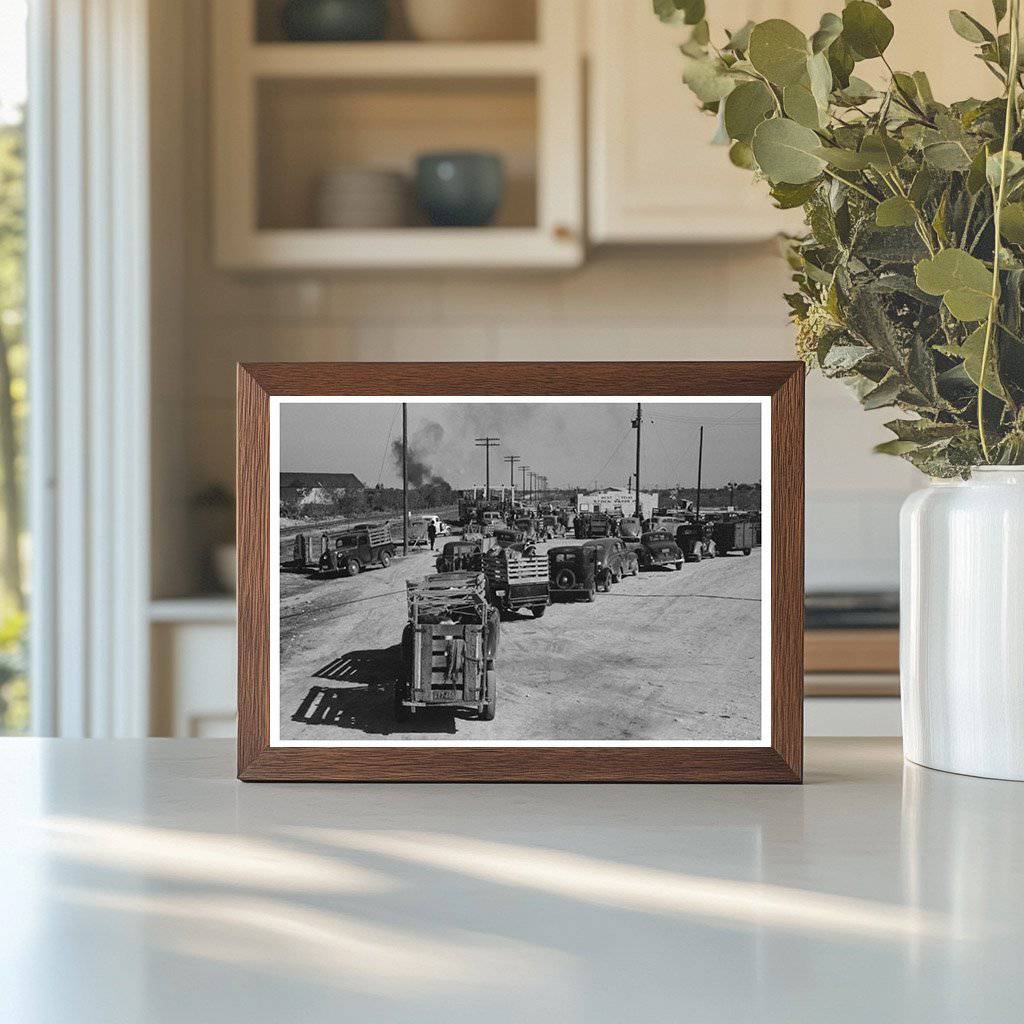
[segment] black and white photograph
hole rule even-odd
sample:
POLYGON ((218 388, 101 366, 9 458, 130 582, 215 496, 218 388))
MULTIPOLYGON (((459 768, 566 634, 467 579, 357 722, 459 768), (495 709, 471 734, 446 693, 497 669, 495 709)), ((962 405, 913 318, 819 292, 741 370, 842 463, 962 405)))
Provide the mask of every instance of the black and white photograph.
POLYGON ((274 745, 427 744, 764 745, 770 735, 766 511, 768 407, 755 399, 376 399, 276 397, 271 406, 271 536, 278 535, 279 554, 271 569, 271 721, 274 745))

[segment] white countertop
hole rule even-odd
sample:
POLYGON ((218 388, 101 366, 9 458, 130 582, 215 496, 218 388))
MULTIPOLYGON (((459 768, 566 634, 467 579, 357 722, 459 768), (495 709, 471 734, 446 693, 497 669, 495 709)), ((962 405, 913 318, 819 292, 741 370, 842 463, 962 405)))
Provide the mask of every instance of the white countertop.
POLYGON ((1024 785, 945 775, 902 763, 897 740, 810 740, 805 786, 243 785, 234 781, 234 745, 223 741, 64 741, 0 740, 0 1020, 4 1024, 274 1022, 652 1022, 1004 1022, 1019 1018, 1024 1002, 1024 785))

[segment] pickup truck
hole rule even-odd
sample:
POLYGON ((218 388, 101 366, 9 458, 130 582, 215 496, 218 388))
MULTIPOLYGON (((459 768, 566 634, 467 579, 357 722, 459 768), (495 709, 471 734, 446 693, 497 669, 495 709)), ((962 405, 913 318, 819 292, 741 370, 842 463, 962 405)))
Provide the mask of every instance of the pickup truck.
POLYGON ((348 576, 355 576, 365 568, 376 565, 387 569, 396 552, 396 543, 392 537, 389 524, 371 525, 336 535, 331 544, 328 535, 324 534, 319 566, 320 571, 324 573, 342 572, 348 576))
POLYGON ((496 549, 483 557, 483 567, 486 580, 488 601, 506 615, 528 608, 535 618, 540 618, 545 612, 550 600, 550 583, 548 558, 544 555, 523 555, 512 549, 496 549))

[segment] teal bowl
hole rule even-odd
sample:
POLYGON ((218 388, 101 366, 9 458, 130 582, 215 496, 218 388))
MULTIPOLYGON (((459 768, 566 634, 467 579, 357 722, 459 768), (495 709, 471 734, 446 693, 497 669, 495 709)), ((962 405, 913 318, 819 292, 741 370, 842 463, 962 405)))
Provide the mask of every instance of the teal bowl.
POLYGON ((505 181, 503 161, 498 155, 479 152, 438 152, 421 155, 417 160, 415 180, 418 202, 432 225, 442 227, 480 227, 491 223, 503 198, 505 181))
POLYGON ((387 27, 387 0, 288 0, 281 12, 282 29, 286 38, 293 41, 312 42, 368 41, 382 39, 387 27))

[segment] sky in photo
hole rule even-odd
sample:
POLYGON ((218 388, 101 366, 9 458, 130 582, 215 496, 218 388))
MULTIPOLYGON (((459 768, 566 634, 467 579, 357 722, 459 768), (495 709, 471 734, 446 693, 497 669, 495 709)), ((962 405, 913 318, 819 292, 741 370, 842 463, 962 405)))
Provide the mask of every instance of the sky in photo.
MULTIPOLYGON (((416 468, 425 478, 440 477, 460 489, 484 484, 486 450, 474 446, 476 437, 500 437, 500 446, 491 449, 491 483, 509 482, 509 465, 502 460, 508 455, 519 455, 515 484, 521 484, 521 465, 547 476, 549 487, 627 486, 635 463, 634 403, 409 403, 409 449, 416 468)), ((704 424, 703 484, 713 487, 732 481, 753 483, 760 480, 760 405, 748 403, 700 403, 684 402, 643 404, 641 486, 696 486, 699 427, 704 424)), ((397 403, 290 403, 281 403, 281 470, 287 472, 352 472, 366 485, 400 486, 401 405, 397 403)))

